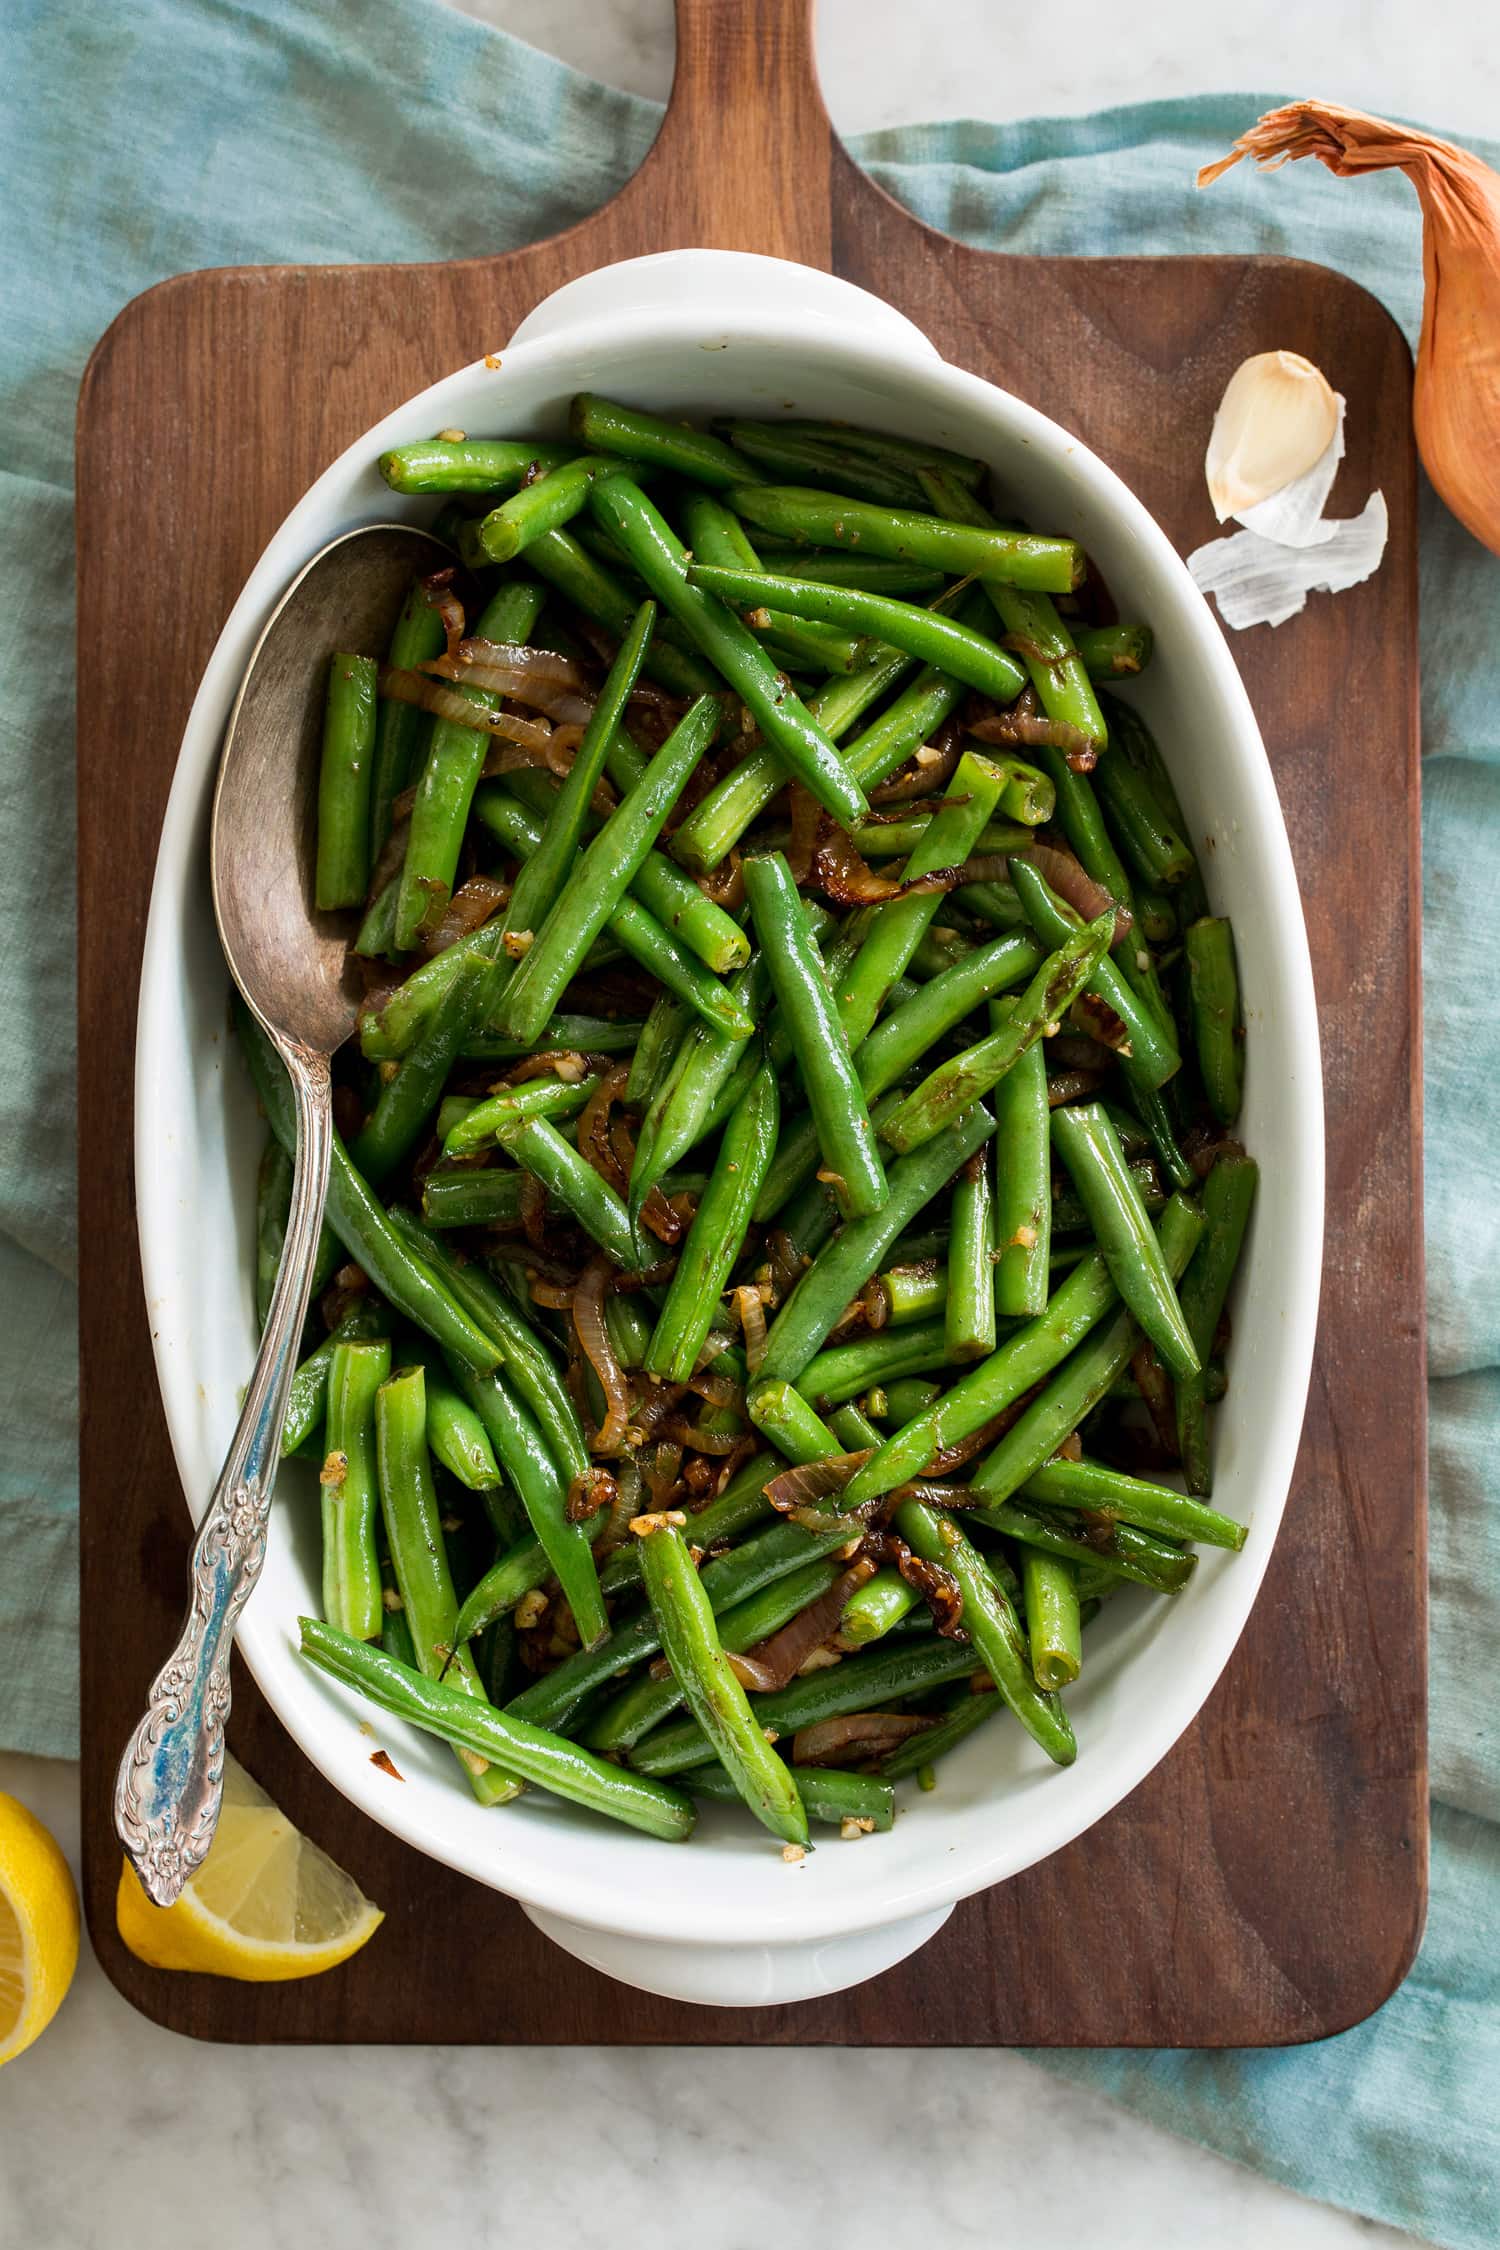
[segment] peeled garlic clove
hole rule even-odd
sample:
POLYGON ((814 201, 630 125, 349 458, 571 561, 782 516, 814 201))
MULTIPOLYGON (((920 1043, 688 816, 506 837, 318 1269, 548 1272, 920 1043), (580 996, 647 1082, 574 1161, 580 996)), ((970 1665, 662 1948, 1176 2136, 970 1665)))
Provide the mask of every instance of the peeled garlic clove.
POLYGON ((1237 630, 1262 623, 1274 626, 1301 612, 1310 591, 1339 592, 1370 577, 1383 557, 1388 531, 1388 517, 1383 495, 1377 490, 1357 517, 1324 523, 1319 542, 1294 548, 1268 539, 1251 529, 1206 543, 1187 557, 1188 568, 1201 592, 1215 595, 1224 622, 1237 630))
POLYGON ((1214 421, 1205 464, 1208 489, 1218 520, 1240 515, 1277 494, 1316 467, 1339 432, 1339 399, 1319 369, 1297 352, 1278 350, 1255 355, 1242 363, 1228 383, 1214 421))
POLYGON ((1296 548, 1319 544, 1331 536, 1335 526, 1322 516, 1345 450, 1344 431, 1345 402, 1341 394, 1336 394, 1338 420, 1334 438, 1313 466, 1274 495, 1238 512, 1237 520, 1246 528, 1280 544, 1296 548))

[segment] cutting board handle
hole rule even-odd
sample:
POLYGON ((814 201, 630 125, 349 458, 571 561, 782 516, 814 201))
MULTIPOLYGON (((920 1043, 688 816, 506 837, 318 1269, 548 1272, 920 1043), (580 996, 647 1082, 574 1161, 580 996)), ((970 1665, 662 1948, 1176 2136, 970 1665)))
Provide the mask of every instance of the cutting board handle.
POLYGON ((661 130, 642 166, 599 220, 632 221, 638 249, 651 239, 767 253, 826 267, 832 262, 827 180, 838 147, 817 78, 811 0, 675 0, 677 53, 671 96, 661 130))

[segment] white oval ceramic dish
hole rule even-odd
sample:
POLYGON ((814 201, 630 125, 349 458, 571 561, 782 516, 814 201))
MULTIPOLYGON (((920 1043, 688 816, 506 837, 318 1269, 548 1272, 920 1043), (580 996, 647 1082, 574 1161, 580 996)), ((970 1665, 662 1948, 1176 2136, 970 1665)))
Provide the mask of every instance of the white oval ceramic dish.
POLYGON ((748 1820, 709 1806, 687 1851, 649 1840, 532 1792, 511 1809, 483 1811, 465 1794, 446 1746, 382 1719, 376 1725, 406 1779, 399 1786, 373 1765, 360 1704, 295 1654, 295 1617, 318 1606, 316 1486, 304 1463, 284 1470, 265 1571, 239 1637, 260 1686, 297 1742, 345 1796, 417 1848, 517 1898, 554 1939, 613 1976, 676 1997, 718 2004, 779 2003, 849 1986, 902 1958, 938 1929, 957 1900, 1014 1874, 1074 1839, 1134 1789, 1194 1718, 1233 1649, 1265 1570, 1291 1476, 1310 1368, 1321 1261, 1323 1144, 1317 1023, 1303 917, 1271 774, 1247 698, 1217 625, 1161 530, 1119 479, 1066 432, 1018 400, 953 367, 900 315, 845 283, 774 260, 687 251, 626 263, 569 285, 529 317, 495 369, 480 360, 400 408, 334 464, 293 510, 264 553, 221 635, 190 715, 164 825, 145 949, 136 1065, 136 1153, 141 1251, 159 1375, 178 1467, 195 1515, 212 1485, 256 1346, 251 1297, 253 1176, 262 1131, 246 1076, 225 1040, 226 982, 208 898, 206 824, 222 729, 245 659, 275 598, 305 560, 335 534, 364 521, 431 518, 434 503, 397 501, 375 469, 381 449, 453 425, 478 434, 560 434, 571 394, 588 387, 672 413, 830 416, 927 437, 990 461, 1025 519, 1077 536, 1099 562, 1125 614, 1153 626, 1157 653, 1138 695, 1166 750, 1218 909, 1234 919, 1250 1040, 1243 1136, 1262 1164, 1262 1187, 1237 1300, 1233 1384, 1216 1424, 1216 1504, 1250 1525, 1242 1555, 1207 1552, 1177 1602, 1118 1597, 1090 1634, 1086 1672, 1069 1702, 1081 1749, 1076 1765, 1058 1772, 1014 1725, 985 1729, 943 1766, 937 1791, 906 1803, 891 1835, 825 1844, 794 1866, 748 1820))

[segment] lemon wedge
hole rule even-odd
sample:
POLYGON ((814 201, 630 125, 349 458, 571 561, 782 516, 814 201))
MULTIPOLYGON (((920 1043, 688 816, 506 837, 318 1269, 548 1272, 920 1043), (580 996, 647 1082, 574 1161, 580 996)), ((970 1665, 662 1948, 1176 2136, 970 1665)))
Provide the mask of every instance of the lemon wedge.
POLYGON ((346 1961, 366 1944, 384 1917, 346 1872, 303 1835, 234 1759, 226 1756, 223 1801, 217 1830, 206 1860, 172 1907, 160 1909, 149 1900, 128 1862, 123 1863, 116 1904, 118 1930, 130 1952, 153 1966, 221 1975, 245 1981, 284 1981, 317 1975, 346 1961))
POLYGON ((57 1842, 35 1817, 13 1797, 0 1792, 0 2066, 18 2056, 41 2034, 62 2002, 73 1977, 79 1949, 79 1907, 71 1873, 57 1842))

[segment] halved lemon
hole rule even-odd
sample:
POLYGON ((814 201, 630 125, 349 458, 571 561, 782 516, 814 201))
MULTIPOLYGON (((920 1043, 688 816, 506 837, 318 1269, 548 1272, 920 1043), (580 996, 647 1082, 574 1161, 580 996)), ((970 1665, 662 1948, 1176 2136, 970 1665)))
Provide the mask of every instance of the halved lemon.
POLYGON ((8 1794, 0 1793, 0 2066, 18 2056, 39 2036, 59 2007, 73 1977, 79 1949, 79 1907, 71 1873, 57 1842, 28 1809, 8 1794))
POLYGON ((226 1757, 223 1799, 217 1831, 205 1861, 173 1907, 162 1909, 151 1903, 128 1861, 123 1864, 117 1895, 117 1926, 126 1946, 139 1958, 156 1967, 216 1974, 246 1981, 284 1981, 317 1975, 345 1961, 364 1946, 384 1918, 345 1871, 303 1835, 232 1757, 226 1757))

